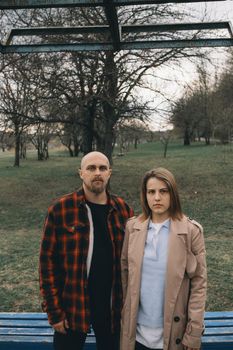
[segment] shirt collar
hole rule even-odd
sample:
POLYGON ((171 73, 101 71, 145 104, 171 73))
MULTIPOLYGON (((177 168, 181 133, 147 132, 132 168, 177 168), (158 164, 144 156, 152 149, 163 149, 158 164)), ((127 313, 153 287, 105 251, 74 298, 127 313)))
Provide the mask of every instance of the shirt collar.
MULTIPOLYGON (((170 218, 167 219, 163 222, 158 224, 159 228, 166 227, 168 230, 170 226, 170 218)), ((148 229, 155 229, 155 228, 157 225, 157 224, 153 223, 151 219, 149 222, 148 229)))
MULTIPOLYGON (((85 193, 83 187, 82 187, 80 188, 79 188, 77 192, 77 196, 79 204, 79 205, 83 206, 86 205, 86 200, 87 202, 85 195, 85 193)), ((117 209, 116 204, 113 197, 110 194, 108 190, 106 190, 107 196, 107 204, 114 209, 118 210, 117 209)))

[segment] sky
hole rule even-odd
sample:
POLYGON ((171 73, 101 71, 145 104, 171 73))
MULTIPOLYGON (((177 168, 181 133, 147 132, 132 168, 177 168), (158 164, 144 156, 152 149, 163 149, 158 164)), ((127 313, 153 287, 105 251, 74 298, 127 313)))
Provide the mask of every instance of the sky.
POLYGON ((227 0, 229 1, 223 1, 204 3, 199 3, 191 5, 195 8, 197 8, 202 14, 204 11, 206 7, 207 10, 207 15, 211 18, 218 20, 229 20, 233 22, 233 1, 231 0, 227 0))
MULTIPOLYGON (((164 97, 157 96, 151 92, 145 91, 143 94, 145 99, 152 101, 151 106, 159 107, 161 110, 160 116, 156 111, 152 116, 151 127, 155 130, 167 128, 167 118, 166 120, 167 113, 162 111, 168 109, 171 101, 174 101, 181 97, 183 92, 186 87, 192 85, 193 81, 197 78, 196 69, 196 65, 198 61, 191 63, 186 60, 180 62, 180 68, 174 65, 164 66, 156 72, 156 80, 152 78, 149 82, 150 85, 155 87, 159 86, 163 92, 164 97)), ((229 0, 227 1, 219 1, 203 3, 185 4, 185 6, 189 6, 193 17, 187 19, 188 22, 198 22, 204 20, 205 22, 218 21, 231 21, 232 26, 233 28, 233 0, 229 0)), ((214 76, 215 71, 220 72, 225 65, 227 54, 226 55, 227 48, 211 48, 206 50, 211 58, 211 64, 206 65, 210 75, 214 76)), ((230 37, 227 31, 223 31, 224 37, 230 37)))
MULTIPOLYGON (((169 64, 163 66, 155 71, 156 78, 148 78, 148 83, 152 89, 158 90, 158 88, 163 91, 163 96, 159 96, 148 90, 139 90, 139 96, 143 96, 143 100, 148 101, 152 101, 150 105, 155 111, 152 116, 151 123, 152 129, 159 129, 167 127, 167 115, 166 111, 170 107, 171 103, 181 97, 186 87, 191 85, 196 78, 196 65, 198 61, 191 63, 186 60, 180 60, 180 66, 169 64), (159 113, 155 110, 159 109, 159 113)), ((217 1, 193 3, 179 4, 171 5, 183 9, 187 10, 192 15, 188 17, 186 22, 201 22, 202 20, 206 22, 213 21, 231 21, 233 28, 233 0, 228 0, 226 1, 217 1)), ((216 72, 214 70, 220 71, 222 66, 224 68, 226 57, 226 48, 211 48, 207 50, 212 60, 212 66, 210 63, 207 68, 211 74, 216 72)), ((227 30, 224 35, 228 35, 227 30)))

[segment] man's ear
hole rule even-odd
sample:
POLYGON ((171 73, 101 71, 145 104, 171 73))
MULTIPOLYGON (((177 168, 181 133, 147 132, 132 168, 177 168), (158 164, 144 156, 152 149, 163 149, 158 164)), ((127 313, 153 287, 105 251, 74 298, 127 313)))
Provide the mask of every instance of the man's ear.
POLYGON ((82 172, 81 167, 78 171, 80 177, 82 180, 82 172))

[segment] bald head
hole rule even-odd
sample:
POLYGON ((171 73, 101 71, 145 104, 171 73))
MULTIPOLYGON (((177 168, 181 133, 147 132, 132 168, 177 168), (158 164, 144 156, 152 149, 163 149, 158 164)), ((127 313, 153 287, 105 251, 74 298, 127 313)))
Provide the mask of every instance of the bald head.
POLYGON ((94 151, 87 154, 82 158, 80 167, 81 169, 85 168, 86 164, 89 163, 95 162, 96 160, 101 161, 102 161, 110 167, 110 164, 108 159, 103 153, 96 151, 94 151))

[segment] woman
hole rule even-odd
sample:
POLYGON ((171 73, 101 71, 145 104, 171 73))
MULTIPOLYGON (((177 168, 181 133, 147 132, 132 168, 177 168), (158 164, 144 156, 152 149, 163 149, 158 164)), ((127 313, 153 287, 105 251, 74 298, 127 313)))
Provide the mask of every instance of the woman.
POLYGON ((144 350, 149 349, 178 350, 185 350, 200 349, 206 294, 206 269, 204 240, 202 228, 197 222, 191 220, 182 213, 177 187, 173 174, 165 168, 157 168, 146 173, 143 179, 141 189, 141 196, 142 214, 129 220, 126 227, 126 233, 122 253, 122 273, 123 299, 121 341, 121 350, 144 350))

